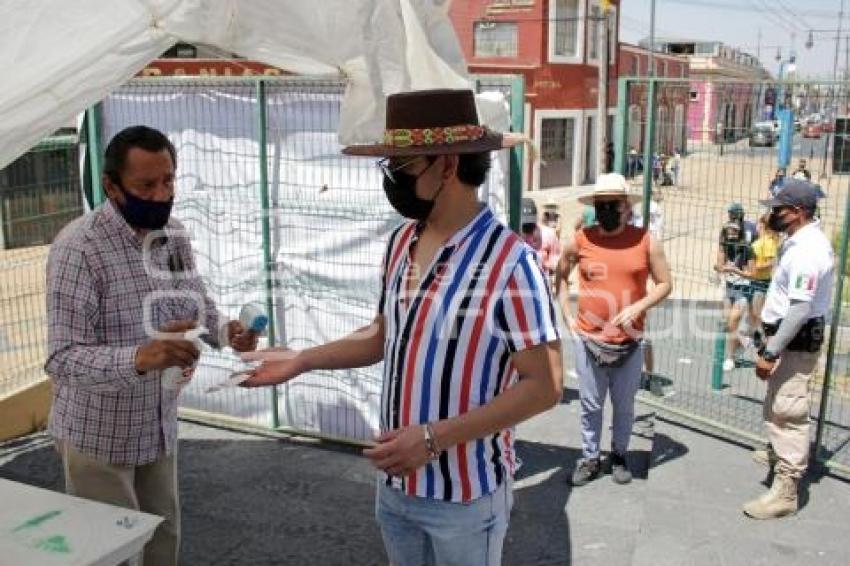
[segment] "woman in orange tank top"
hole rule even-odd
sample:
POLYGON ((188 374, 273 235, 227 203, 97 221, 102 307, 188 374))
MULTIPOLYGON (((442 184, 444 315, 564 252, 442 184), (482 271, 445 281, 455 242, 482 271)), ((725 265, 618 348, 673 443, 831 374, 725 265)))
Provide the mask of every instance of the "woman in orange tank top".
POLYGON ((642 358, 640 350, 647 311, 669 295, 672 289, 671 275, 661 245, 646 231, 627 224, 632 205, 638 198, 629 191, 627 182, 620 174, 606 174, 599 177, 593 194, 578 200, 594 206, 598 225, 578 230, 564 248, 556 277, 556 291, 566 320, 572 332, 581 403, 582 459, 572 475, 573 486, 583 485, 599 476, 603 467, 600 461, 600 442, 605 399, 610 389, 613 410, 613 434, 610 461, 614 481, 625 484, 632 480, 626 456, 634 418, 634 402, 641 376, 642 358), (574 267, 578 267, 577 313, 574 319, 570 314, 569 295, 564 284, 574 267), (651 278, 654 284, 648 292, 647 281, 651 278))

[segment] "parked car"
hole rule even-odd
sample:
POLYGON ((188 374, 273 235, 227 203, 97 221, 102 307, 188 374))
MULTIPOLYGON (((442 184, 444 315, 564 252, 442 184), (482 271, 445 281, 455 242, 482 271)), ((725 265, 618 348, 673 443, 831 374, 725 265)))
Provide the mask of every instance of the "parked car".
POLYGON ((821 123, 821 131, 824 133, 831 133, 835 131, 835 122, 831 120, 829 120, 821 123))
POLYGON ((822 127, 820 123, 814 122, 808 122, 805 126, 803 130, 802 134, 804 138, 809 138, 820 139, 822 132, 822 127))
POLYGON ((770 125, 757 125, 752 128, 749 137, 749 147, 771 147, 775 145, 777 135, 775 130, 770 125))

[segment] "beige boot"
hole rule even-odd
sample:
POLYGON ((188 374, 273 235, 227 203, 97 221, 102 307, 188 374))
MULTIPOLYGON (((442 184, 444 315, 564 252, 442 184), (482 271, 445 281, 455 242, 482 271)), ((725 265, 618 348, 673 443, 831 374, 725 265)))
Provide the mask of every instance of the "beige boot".
POLYGON ((755 519, 771 519, 796 514, 798 506, 797 493, 797 480, 784 475, 776 475, 770 490, 758 498, 744 505, 743 510, 746 515, 755 519))
POLYGON ((758 464, 769 468, 773 468, 779 459, 769 443, 765 449, 754 450, 752 454, 752 460, 758 464))

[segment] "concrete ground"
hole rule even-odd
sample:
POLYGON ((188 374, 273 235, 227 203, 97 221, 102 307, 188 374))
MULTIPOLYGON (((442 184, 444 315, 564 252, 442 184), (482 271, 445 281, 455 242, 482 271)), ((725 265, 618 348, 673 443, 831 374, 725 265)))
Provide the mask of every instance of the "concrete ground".
MULTIPOLYGON (((846 565, 850 536, 850 487, 845 481, 818 473, 810 474, 800 515, 778 521, 754 522, 741 515, 740 504, 763 491, 764 471, 749 460, 749 449, 657 418, 640 409, 633 436, 631 460, 637 478, 631 485, 619 486, 608 475, 582 488, 571 488, 566 480, 580 454, 576 392, 570 383, 560 406, 518 427, 517 453, 524 463, 515 485, 516 501, 505 546, 504 564, 522 566, 545 565, 758 565, 846 565)), ((179 465, 183 516, 182 564, 191 565, 367 565, 387 563, 373 513, 374 471, 355 449, 300 440, 277 439, 245 434, 183 422, 180 433, 179 465)), ((62 488, 59 460, 47 437, 40 433, 0 446, 0 477, 53 489, 62 488)))

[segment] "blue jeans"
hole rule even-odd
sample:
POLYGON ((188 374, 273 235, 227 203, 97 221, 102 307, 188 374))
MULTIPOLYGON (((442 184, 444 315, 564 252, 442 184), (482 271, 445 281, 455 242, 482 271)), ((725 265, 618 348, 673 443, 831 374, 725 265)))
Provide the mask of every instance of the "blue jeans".
POLYGON ((386 486, 384 480, 379 478, 376 499, 376 516, 390 561, 393 566, 496 566, 501 564, 502 548, 513 503, 512 488, 507 480, 493 492, 468 503, 456 503, 407 495, 398 490, 386 486))

